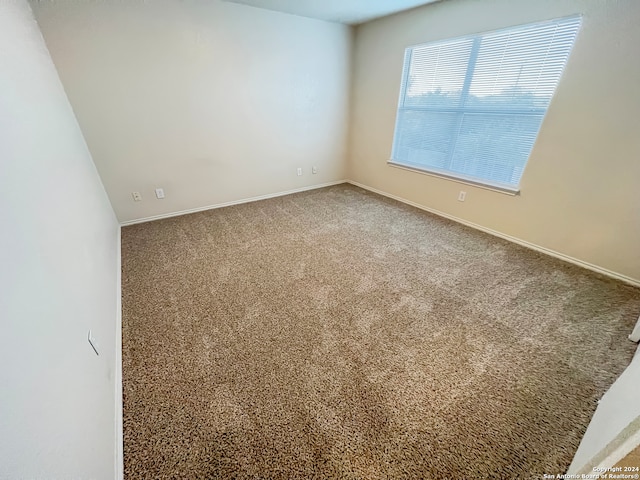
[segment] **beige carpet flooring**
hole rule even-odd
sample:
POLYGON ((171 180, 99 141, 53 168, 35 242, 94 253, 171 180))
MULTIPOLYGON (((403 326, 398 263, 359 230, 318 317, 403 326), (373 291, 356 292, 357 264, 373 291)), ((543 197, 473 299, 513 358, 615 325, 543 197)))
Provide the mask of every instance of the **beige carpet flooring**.
POLYGON ((566 471, 599 399, 632 358, 636 346, 626 339, 640 311, 640 290, 346 184, 298 194, 123 228, 123 297, 124 457, 126 479, 414 479, 535 478, 566 471))

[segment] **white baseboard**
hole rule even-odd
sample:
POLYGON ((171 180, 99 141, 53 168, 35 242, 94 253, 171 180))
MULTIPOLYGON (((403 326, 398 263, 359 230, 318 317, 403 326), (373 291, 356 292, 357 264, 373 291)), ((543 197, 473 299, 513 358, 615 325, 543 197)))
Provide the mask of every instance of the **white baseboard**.
POLYGON ((348 183, 364 189, 398 201, 462 224, 531 249, 590 270, 624 282, 634 286, 640 286, 640 279, 635 279, 578 259, 506 234, 499 232, 440 211, 403 198, 348 179, 348 183))
POLYGON ((600 461, 598 465, 590 469, 590 471, 584 471, 585 474, 596 472, 601 472, 605 473, 610 471, 616 464, 622 460, 637 447, 640 446, 640 431, 637 431, 625 440, 616 448, 611 451, 607 457, 600 461))
MULTIPOLYGON (((579 467, 571 465, 566 474, 579 476, 583 475, 599 473, 605 474, 611 472, 610 469, 623 459, 640 445, 640 416, 633 420, 622 430, 604 447, 597 453, 586 463, 579 467)), ((606 478, 605 476, 600 478, 606 478)))
POLYGON ((121 227, 118 225, 117 242, 117 262, 116 285, 116 314, 115 337, 115 439, 115 453, 114 457, 115 465, 115 480, 124 480, 123 445, 123 391, 122 368, 122 305, 121 294, 122 290, 121 275, 121 227))
POLYGON ((484 232, 556 258, 624 282, 634 286, 640 286, 640 279, 635 279, 564 254, 523 240, 463 219, 417 203, 352 180, 341 180, 279 192, 201 207, 163 214, 127 221, 121 222, 120 226, 125 226, 152 221, 229 206, 257 201, 330 186, 345 183, 349 183, 364 189, 393 199, 484 232))
POLYGON ((287 195, 326 187, 349 182, 345 179, 321 184, 313 185, 290 190, 273 193, 254 197, 247 198, 201 207, 163 214, 127 221, 120 222, 120 226, 126 226, 158 220, 209 210, 246 203, 273 198, 287 195))

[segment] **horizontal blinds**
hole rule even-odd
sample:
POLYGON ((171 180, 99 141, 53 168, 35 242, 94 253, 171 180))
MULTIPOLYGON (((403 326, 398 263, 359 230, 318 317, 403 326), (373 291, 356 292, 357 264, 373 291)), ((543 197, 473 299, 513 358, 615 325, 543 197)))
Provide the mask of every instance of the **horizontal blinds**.
POLYGON ((470 38, 456 41, 418 47, 414 47, 412 52, 404 101, 405 106, 459 106, 468 66, 469 56, 473 42, 470 38))
POLYGON ((393 147, 393 162, 440 171, 497 185, 517 187, 534 144, 544 116, 558 83, 580 26, 580 16, 561 19, 412 47, 407 51, 393 147))

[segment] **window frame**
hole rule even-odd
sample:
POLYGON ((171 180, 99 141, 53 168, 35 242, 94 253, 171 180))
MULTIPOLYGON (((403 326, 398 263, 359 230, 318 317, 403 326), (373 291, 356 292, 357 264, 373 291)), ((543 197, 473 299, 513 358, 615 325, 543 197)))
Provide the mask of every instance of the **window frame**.
MULTIPOLYGON (((387 163, 390 166, 478 187, 511 195, 520 195, 520 186, 545 118, 574 47, 582 24, 582 14, 575 14, 567 16, 529 23, 516 25, 494 30, 480 32, 451 38, 439 39, 412 45, 405 48, 399 97, 396 109, 396 116, 391 155, 387 163), (504 115, 534 116, 541 117, 540 125, 517 185, 503 183, 468 175, 453 171, 400 160, 394 158, 402 113, 408 111, 425 111, 437 113, 451 113, 456 114, 456 122, 459 129, 465 114, 504 115), (548 105, 544 107, 510 108, 503 109, 482 107, 466 107, 465 103, 469 99, 468 94, 477 64, 478 54, 483 37, 504 32, 515 31, 534 25, 558 23, 577 18, 578 24, 576 34, 548 105), (413 52, 417 48, 438 44, 459 42, 464 40, 470 40, 472 44, 468 62, 466 68, 464 81, 460 94, 460 104, 456 107, 432 106, 431 107, 406 105, 406 93, 409 86, 409 73, 411 69, 413 52)), ((454 147, 448 153, 447 164, 450 166, 453 159, 454 147)), ((451 142, 458 140, 456 135, 451 142)))

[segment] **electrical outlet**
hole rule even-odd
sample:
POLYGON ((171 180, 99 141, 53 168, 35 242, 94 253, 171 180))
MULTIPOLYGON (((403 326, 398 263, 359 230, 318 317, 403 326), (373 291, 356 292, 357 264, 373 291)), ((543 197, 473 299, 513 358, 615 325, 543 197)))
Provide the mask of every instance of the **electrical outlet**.
POLYGON ((156 188, 155 191, 156 196, 158 199, 162 199, 165 198, 165 194, 163 188, 156 188))
POLYGON ((464 202, 466 198, 466 192, 464 191, 460 191, 458 197, 458 201, 464 202))
POLYGON ((302 176, 303 174, 303 169, 299 167, 297 169, 297 176, 302 176))
POLYGON ((313 166, 312 169, 312 174, 317 174, 318 170, 316 166, 313 166))
POLYGON ((132 191, 132 196, 134 200, 134 201, 138 202, 142 200, 142 196, 141 196, 140 192, 138 192, 134 191, 133 193, 132 191))

